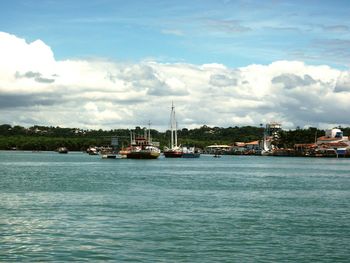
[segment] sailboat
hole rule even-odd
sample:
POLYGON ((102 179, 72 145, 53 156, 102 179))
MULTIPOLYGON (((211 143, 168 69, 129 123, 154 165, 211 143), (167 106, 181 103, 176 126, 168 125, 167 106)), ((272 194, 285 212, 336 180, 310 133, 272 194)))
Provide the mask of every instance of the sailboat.
POLYGON ((164 147, 164 156, 167 158, 181 158, 183 154, 183 152, 182 148, 177 145, 177 126, 175 114, 175 108, 172 102, 170 121, 170 129, 171 135, 170 148, 166 147, 164 147))

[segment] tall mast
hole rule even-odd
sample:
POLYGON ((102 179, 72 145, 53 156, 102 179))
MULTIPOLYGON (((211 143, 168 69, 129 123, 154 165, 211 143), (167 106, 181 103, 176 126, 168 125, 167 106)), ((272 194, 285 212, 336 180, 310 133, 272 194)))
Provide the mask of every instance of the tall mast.
POLYGON ((173 101, 172 103, 171 111, 170 120, 170 124, 171 128, 170 126, 171 138, 170 147, 171 149, 174 148, 174 120, 173 116, 174 108, 173 101))
POLYGON ((175 125, 174 134, 175 142, 174 147, 177 147, 177 123, 175 117, 175 110, 174 112, 174 119, 175 125))
POLYGON ((132 131, 131 129, 130 132, 130 146, 133 144, 132 131))
POLYGON ((151 125, 150 120, 149 122, 148 125, 149 123, 148 136, 148 142, 150 145, 151 141, 150 128, 151 125))

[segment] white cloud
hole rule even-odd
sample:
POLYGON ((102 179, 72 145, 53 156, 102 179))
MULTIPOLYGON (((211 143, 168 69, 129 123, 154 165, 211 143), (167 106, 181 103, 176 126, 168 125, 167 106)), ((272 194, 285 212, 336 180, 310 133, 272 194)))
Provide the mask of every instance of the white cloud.
POLYGON ((230 68, 218 63, 199 65, 180 63, 160 63, 148 61, 133 64, 101 60, 56 60, 50 47, 40 40, 29 43, 15 36, 5 33, 0 33, 0 123, 28 125, 38 124, 88 128, 107 128, 132 127, 136 125, 146 125, 149 119, 155 128, 162 129, 167 128, 171 102, 174 101, 180 126, 191 128, 205 124, 215 126, 256 125, 270 121, 281 121, 286 129, 298 126, 330 126, 336 123, 350 125, 348 103, 350 99, 350 73, 326 66, 307 65, 299 61, 277 61, 268 65, 250 65, 240 68, 230 68))
POLYGON ((350 93, 350 72, 344 72, 338 77, 335 88, 335 92, 345 92, 350 93))

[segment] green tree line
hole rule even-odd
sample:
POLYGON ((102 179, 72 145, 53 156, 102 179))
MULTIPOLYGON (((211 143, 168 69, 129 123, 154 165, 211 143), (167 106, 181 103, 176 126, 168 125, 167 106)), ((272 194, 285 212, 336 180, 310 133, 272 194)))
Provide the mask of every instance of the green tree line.
MULTIPOLYGON (((75 128, 68 128, 40 126, 34 126, 27 128, 20 126, 12 126, 8 124, 4 124, 0 126, 0 149, 5 150, 15 148, 22 150, 53 150, 63 146, 72 151, 78 151, 85 150, 90 146, 100 146, 109 145, 111 141, 111 137, 118 137, 120 146, 127 146, 129 143, 130 129, 94 130, 86 130, 75 128)), ((264 131, 264 127, 247 126, 237 127, 239 126, 225 128, 219 127, 211 127, 204 125, 202 127, 193 129, 184 128, 178 131, 178 140, 179 144, 203 148, 206 146, 214 144, 232 144, 235 142, 248 142, 262 139, 264 131)), ((279 147, 292 147, 297 143, 310 143, 314 142, 316 138, 324 135, 326 131, 311 127, 307 129, 282 130, 279 143, 279 147)), ((159 141, 161 149, 165 146, 169 145, 170 135, 170 131, 162 132, 152 129, 151 134, 153 141, 159 141)), ((340 127, 346 136, 350 135, 350 128, 344 128, 340 127)), ((136 134, 143 134, 143 130, 140 126, 135 128, 136 134)))

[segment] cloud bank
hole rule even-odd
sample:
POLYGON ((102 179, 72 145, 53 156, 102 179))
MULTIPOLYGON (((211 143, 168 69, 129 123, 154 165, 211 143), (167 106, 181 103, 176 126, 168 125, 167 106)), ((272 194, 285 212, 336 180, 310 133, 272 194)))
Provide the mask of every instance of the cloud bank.
POLYGON ((0 108, 1 116, 0 123, 18 124, 27 126, 36 124, 88 128, 131 128, 136 125, 146 125, 149 119, 155 128, 165 130, 168 126, 171 102, 175 102, 179 126, 190 128, 206 125, 228 127, 228 126, 257 125, 271 121, 280 121, 285 128, 310 126, 329 127, 336 125, 350 125, 350 72, 340 70, 324 65, 307 65, 301 61, 276 61, 268 65, 250 65, 239 68, 230 68, 220 64, 195 65, 187 63, 164 63, 145 61, 133 64, 106 60, 56 60, 50 47, 40 40, 29 43, 23 39, 0 31, 0 108))

